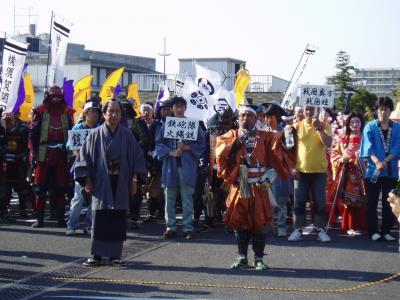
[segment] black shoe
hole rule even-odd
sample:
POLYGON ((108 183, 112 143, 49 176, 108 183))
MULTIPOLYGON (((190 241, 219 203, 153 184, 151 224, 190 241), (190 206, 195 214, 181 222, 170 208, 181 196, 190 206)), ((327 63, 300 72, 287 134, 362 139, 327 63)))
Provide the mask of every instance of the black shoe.
POLYGON ((92 267, 96 267, 101 266, 101 260, 96 260, 92 258, 89 258, 88 260, 82 263, 83 266, 92 267))
POLYGON ((176 232, 170 229, 168 229, 164 232, 163 236, 166 238, 172 238, 176 237, 176 232))
POLYGON ((143 223, 152 223, 154 220, 154 216, 152 215, 148 215, 143 221, 143 223))
POLYGON ((25 210, 21 210, 19 213, 19 217, 23 219, 27 219, 28 217, 28 215, 25 210))
POLYGON ((130 227, 133 231, 134 230, 140 229, 140 226, 138 222, 136 221, 132 221, 130 227))
POLYGON ((39 220, 37 220, 37 221, 33 223, 31 227, 34 228, 43 228, 44 226, 44 222, 39 220))
POLYGON ((186 240, 192 240, 194 237, 191 231, 187 232, 185 232, 184 235, 186 240))
POLYGON ((124 263, 121 259, 117 258, 110 258, 110 265, 116 266, 120 266, 124 265, 124 263))

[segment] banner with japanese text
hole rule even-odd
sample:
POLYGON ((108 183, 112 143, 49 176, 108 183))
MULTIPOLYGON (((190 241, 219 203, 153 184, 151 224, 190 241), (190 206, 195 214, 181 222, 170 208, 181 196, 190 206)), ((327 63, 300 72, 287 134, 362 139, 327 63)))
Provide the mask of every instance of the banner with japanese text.
POLYGON ((18 91, 21 80, 22 72, 24 67, 28 45, 11 39, 6 39, 4 46, 2 65, 1 80, 2 78, 0 93, 0 108, 5 112, 11 112, 16 104, 18 96, 18 91))
POLYGON ((334 102, 335 92, 334 85, 300 85, 300 92, 299 105, 304 107, 309 106, 324 108, 331 108, 334 106, 334 102))
POLYGON ((68 150, 79 150, 82 146, 87 137, 92 129, 80 129, 78 130, 69 130, 68 133, 68 141, 67 146, 68 144, 68 150))
POLYGON ((72 23, 54 14, 52 19, 51 32, 51 62, 49 67, 48 80, 48 86, 50 87, 54 85, 63 86, 64 78, 64 68, 68 44, 72 23))
POLYGON ((183 140, 191 140, 196 141, 198 132, 199 122, 198 120, 185 118, 167 117, 166 120, 165 125, 164 138, 176 139, 183 140))

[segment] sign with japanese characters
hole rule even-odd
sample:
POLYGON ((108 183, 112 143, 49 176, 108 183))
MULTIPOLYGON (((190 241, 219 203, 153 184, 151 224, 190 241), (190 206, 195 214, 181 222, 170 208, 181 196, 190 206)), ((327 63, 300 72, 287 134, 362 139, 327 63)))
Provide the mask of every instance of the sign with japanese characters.
POLYGON ((89 134, 91 130, 92 129, 80 129, 78 130, 69 130, 68 133, 68 146, 69 150, 79 150, 82 146, 84 142, 89 134))
POLYGON ((28 45, 11 39, 6 39, 4 46, 2 65, 1 79, 0 100, 0 108, 5 112, 11 112, 16 104, 18 96, 18 90, 21 80, 22 72, 24 67, 26 56, 27 49, 28 45))
POLYGON ((52 18, 51 37, 51 63, 49 68, 48 79, 48 86, 53 86, 54 84, 59 86, 63 86, 64 76, 64 68, 69 37, 72 24, 68 21, 64 19, 59 16, 54 14, 52 18))
POLYGON ((165 125, 164 138, 176 139, 187 140, 191 140, 196 141, 198 132, 199 121, 197 120, 186 118, 167 117, 166 120, 165 125))
POLYGON ((300 93, 299 105, 304 107, 306 106, 310 106, 324 108, 332 108, 334 105, 335 90, 333 85, 303 85, 299 87, 301 88, 300 93))

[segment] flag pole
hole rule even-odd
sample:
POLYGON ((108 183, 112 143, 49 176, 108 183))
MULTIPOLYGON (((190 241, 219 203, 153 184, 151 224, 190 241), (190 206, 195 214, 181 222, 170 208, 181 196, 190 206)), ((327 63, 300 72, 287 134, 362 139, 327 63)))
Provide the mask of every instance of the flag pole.
POLYGON ((286 94, 290 92, 289 89, 290 86, 292 82, 294 75, 295 75, 298 68, 309 46, 309 43, 308 43, 305 48, 299 61, 292 75, 288 85, 288 90, 287 88, 286 92, 284 96, 284 100, 286 98, 286 94))
POLYGON ((46 69, 46 74, 45 91, 46 91, 48 87, 48 73, 50 57, 51 41, 51 35, 53 23, 53 14, 54 16, 53 10, 51 16, 50 33, 49 38, 48 51, 48 55, 46 69))

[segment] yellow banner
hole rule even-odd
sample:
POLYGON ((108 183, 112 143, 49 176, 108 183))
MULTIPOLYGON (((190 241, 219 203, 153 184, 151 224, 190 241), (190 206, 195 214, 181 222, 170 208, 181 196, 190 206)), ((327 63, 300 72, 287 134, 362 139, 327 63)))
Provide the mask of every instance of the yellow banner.
POLYGON ((20 116, 21 120, 26 122, 31 120, 31 112, 33 107, 35 95, 34 92, 34 88, 32 82, 31 77, 29 73, 26 73, 23 78, 25 91, 25 99, 19 110, 21 115, 20 116))
POLYGON ((128 86, 127 99, 133 99, 134 101, 134 103, 133 107, 136 113, 136 117, 139 117, 140 115, 140 105, 141 103, 139 94, 138 90, 139 88, 138 83, 133 83, 128 86))
POLYGON ((110 74, 103 84, 99 96, 101 97, 102 101, 102 105, 104 105, 108 100, 112 99, 113 95, 113 89, 115 89, 124 71, 125 67, 121 67, 110 74))
POLYGON ((248 70, 244 69, 240 69, 236 75, 235 87, 236 105, 237 107, 245 102, 245 92, 249 83, 251 79, 248 70))
POLYGON ((88 75, 83 77, 74 85, 74 88, 73 107, 75 111, 74 116, 74 121, 76 124, 83 111, 83 108, 88 98, 90 98, 91 94, 91 87, 93 76, 94 75, 88 75))

